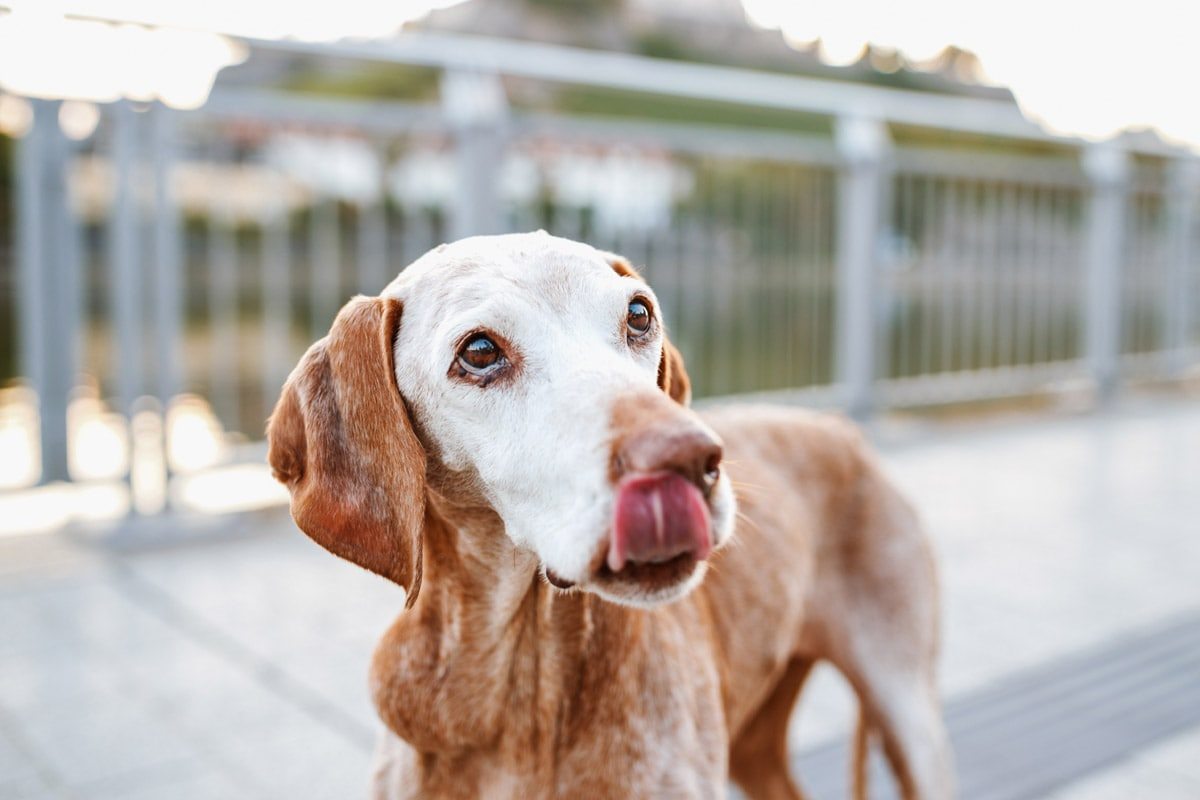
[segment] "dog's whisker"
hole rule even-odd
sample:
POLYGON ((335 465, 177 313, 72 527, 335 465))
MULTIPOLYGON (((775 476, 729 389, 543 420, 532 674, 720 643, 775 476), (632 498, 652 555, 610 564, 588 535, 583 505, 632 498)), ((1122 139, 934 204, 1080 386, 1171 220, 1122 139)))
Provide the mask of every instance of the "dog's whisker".
POLYGON ((756 532, 761 531, 761 529, 756 521, 739 510, 736 513, 736 519, 752 527, 756 532))

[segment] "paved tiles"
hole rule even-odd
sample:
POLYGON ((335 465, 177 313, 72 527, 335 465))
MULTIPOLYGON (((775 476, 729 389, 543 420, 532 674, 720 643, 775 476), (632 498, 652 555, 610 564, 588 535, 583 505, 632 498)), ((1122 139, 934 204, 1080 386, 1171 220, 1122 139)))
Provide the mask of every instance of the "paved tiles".
MULTIPOLYGON (((944 710, 954 748, 961 796, 974 800, 1032 800, 1101 770, 1129 755, 1200 727, 1200 616, 1200 611, 1003 678, 996 683, 951 699, 944 710)), ((806 788, 818 797, 848 797, 845 741, 837 741, 796 753, 797 774, 804 776, 806 788)), ((1200 783, 1179 775, 1170 781, 1179 788, 1187 784, 1200 797, 1200 783)), ((874 782, 883 790, 891 787, 881 768, 874 782)))

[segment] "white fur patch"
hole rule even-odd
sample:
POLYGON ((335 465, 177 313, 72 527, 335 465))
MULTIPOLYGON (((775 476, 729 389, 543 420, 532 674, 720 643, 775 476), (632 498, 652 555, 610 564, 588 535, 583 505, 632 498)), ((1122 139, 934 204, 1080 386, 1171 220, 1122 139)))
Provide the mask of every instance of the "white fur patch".
MULTIPOLYGON (((569 581, 584 582, 593 558, 609 535, 615 493, 610 479, 611 411, 617 399, 634 391, 657 390, 657 371, 662 349, 661 324, 648 346, 630 347, 624 329, 629 299, 638 293, 657 305, 653 292, 642 282, 616 274, 603 254, 589 246, 539 233, 471 238, 437 248, 410 265, 382 293, 402 301, 403 311, 395 349, 396 379, 409 408, 449 469, 474 471, 514 543, 535 553, 544 565, 569 581), (451 377, 457 345, 465 335, 484 328, 505 339, 519 368, 513 378, 482 387, 451 377)), ((714 493, 712 512, 715 544, 728 540, 734 520, 732 491, 723 477, 714 493)))

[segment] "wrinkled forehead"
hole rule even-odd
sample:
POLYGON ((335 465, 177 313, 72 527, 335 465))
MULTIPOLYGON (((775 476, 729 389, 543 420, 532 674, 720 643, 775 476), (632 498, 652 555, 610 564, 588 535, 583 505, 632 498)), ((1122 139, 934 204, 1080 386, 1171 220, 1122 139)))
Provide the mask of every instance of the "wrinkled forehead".
POLYGON ((433 312, 449 320, 462 314, 490 316, 534 310, 550 312, 559 318, 589 316, 644 284, 616 274, 604 253, 586 245, 540 233, 474 237, 435 248, 408 267, 382 293, 399 298, 414 315, 425 316, 433 312))

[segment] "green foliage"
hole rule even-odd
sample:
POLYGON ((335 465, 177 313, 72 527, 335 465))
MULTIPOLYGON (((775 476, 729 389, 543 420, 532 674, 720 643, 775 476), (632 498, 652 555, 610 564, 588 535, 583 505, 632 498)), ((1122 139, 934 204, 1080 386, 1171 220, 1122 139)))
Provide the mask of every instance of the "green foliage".
POLYGON ((702 61, 706 60, 690 49, 675 36, 665 32, 656 30, 642 35, 637 38, 635 46, 637 52, 645 56, 675 60, 702 61))
POLYGON ((362 65, 351 70, 333 71, 316 67, 307 68, 290 76, 282 87, 288 90, 333 96, 396 100, 423 101, 434 101, 438 98, 439 75, 436 69, 371 63, 362 65))
POLYGON ((620 12, 624 4, 623 0, 524 0, 528 6, 539 9, 545 9, 564 16, 570 15, 587 16, 602 14, 615 14, 620 12))

